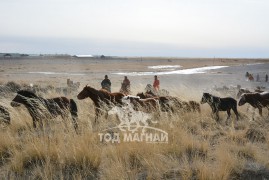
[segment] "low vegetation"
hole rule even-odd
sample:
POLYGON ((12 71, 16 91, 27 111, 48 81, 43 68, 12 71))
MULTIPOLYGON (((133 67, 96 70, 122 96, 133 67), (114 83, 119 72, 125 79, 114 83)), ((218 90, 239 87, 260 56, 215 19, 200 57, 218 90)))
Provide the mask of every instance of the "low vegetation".
MULTIPOLYGON (((100 141, 99 132, 108 127, 113 127, 120 123, 115 115, 109 115, 107 120, 104 116, 99 120, 98 124, 94 124, 94 110, 91 100, 87 99, 82 101, 76 100, 79 110, 79 135, 74 131, 71 121, 65 123, 60 119, 51 120, 42 130, 33 128, 31 119, 25 107, 11 108, 10 102, 12 95, 7 95, 6 98, 1 97, 1 104, 9 108, 11 115, 11 124, 7 126, 1 123, 0 134, 0 177, 5 177, 9 179, 205 179, 253 179, 259 177, 263 179, 269 179, 269 118, 256 117, 255 121, 250 121, 252 114, 246 111, 245 107, 239 109, 239 113, 243 115, 237 123, 233 114, 229 125, 225 125, 226 113, 220 113, 220 123, 211 118, 211 111, 208 105, 202 105, 202 112, 179 114, 175 114, 170 117, 167 113, 162 113, 154 120, 158 122, 154 126, 168 133, 168 143, 125 142, 115 143, 100 141)), ((46 97, 60 96, 55 93, 46 95, 46 97)), ((186 94, 183 98, 181 93, 181 98, 190 99, 186 94)), ((194 100, 200 101, 199 94, 194 100)))

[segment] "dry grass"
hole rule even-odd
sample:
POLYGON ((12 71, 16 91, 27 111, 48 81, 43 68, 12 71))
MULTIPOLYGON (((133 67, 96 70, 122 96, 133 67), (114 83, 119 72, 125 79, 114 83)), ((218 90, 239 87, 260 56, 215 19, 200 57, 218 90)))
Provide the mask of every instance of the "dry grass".
MULTIPOLYGON (((104 128, 116 126, 119 122, 115 116, 111 116, 107 119, 102 118, 97 125, 93 125, 94 117, 93 105, 89 99, 81 101, 76 100, 79 110, 79 132, 78 136, 73 129, 71 121, 65 125, 60 118, 50 121, 43 131, 33 129, 31 119, 24 107, 14 108, 9 107, 10 98, 6 98, 0 102, 11 110, 11 125, 0 129, 0 176, 12 179, 101 179, 210 179, 242 179, 246 177, 254 177, 261 172, 262 177, 268 177, 269 167, 269 150, 268 118, 259 118, 255 121, 248 121, 251 114, 245 113, 245 108, 239 110, 246 116, 237 123, 232 122, 229 126, 225 125, 226 113, 220 113, 222 122, 217 123, 210 116, 211 111, 207 105, 202 105, 202 114, 196 113, 177 114, 170 117, 163 112, 157 120, 159 124, 153 125, 169 133, 169 142, 165 144, 138 142, 130 142, 112 143, 100 142, 98 133, 104 128)), ((180 98, 193 99, 182 93, 180 98)), ((197 93, 193 100, 199 100, 197 93)), ((52 94, 48 96, 58 96, 58 94, 52 94)))

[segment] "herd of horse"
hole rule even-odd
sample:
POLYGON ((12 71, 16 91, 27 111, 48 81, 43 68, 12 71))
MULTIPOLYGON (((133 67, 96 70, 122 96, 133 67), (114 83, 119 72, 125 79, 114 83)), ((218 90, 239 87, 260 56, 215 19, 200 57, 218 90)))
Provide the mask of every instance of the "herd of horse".
MULTIPOLYGON (((226 111, 228 116, 226 120, 230 119, 232 109, 235 114, 237 121, 240 116, 237 110, 237 104, 241 106, 247 103, 254 108, 259 108, 259 113, 262 117, 262 108, 267 108, 269 117, 269 92, 251 92, 244 89, 240 89, 237 95, 239 102, 233 98, 229 97, 221 98, 208 93, 204 93, 200 102, 192 101, 185 101, 173 96, 159 96, 150 91, 143 93, 138 93, 136 96, 128 95, 118 92, 111 93, 104 89, 98 90, 90 86, 86 85, 81 92, 77 95, 77 99, 80 100, 90 98, 93 102, 95 110, 95 123, 97 123, 100 116, 105 114, 107 119, 109 110, 116 106, 117 107, 123 107, 124 103, 123 99, 128 100, 133 107, 133 110, 147 112, 145 113, 167 112, 171 115, 177 112, 196 112, 201 113, 200 104, 208 103, 212 110, 212 113, 216 120, 219 121, 219 111, 226 111)), ((33 127, 37 127, 38 122, 41 128, 43 125, 42 121, 52 119, 61 116, 63 120, 67 120, 70 113, 72 118, 72 122, 75 130, 77 131, 78 127, 78 110, 75 100, 64 97, 57 97, 50 99, 43 98, 28 90, 19 90, 10 105, 13 107, 24 105, 28 111, 32 118, 33 123, 33 127)), ((10 114, 7 108, 0 105, 0 119, 5 123, 10 124, 10 114)))

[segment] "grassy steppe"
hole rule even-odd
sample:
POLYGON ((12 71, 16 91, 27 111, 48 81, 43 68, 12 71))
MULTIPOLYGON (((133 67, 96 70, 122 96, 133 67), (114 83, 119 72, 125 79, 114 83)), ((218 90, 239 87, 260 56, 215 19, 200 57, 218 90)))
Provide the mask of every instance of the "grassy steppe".
MULTIPOLYGON (((91 100, 87 99, 82 101, 76 100, 79 110, 79 135, 74 132, 71 121, 63 122, 60 117, 54 120, 50 120, 43 130, 33 128, 31 118, 24 107, 14 108, 9 106, 12 94, 1 99, 1 104, 9 108, 11 112, 11 125, 7 126, 2 125, 0 132, 0 177, 7 179, 110 179, 205 179, 244 179, 258 177, 269 178, 269 138, 268 134, 269 118, 256 116, 254 121, 250 121, 252 114, 243 107, 239 108, 241 119, 237 122, 230 121, 229 125, 225 125, 226 113, 219 113, 222 120, 219 124, 211 117, 211 110, 208 105, 202 105, 202 113, 178 113, 170 117, 165 113, 161 113, 160 117, 156 119, 158 122, 155 126, 169 133, 169 142, 165 144, 138 142, 132 142, 110 143, 100 142, 98 134, 102 129, 119 124, 118 118, 112 115, 106 119, 102 117, 97 125, 93 125, 94 117, 94 109, 91 100)), ((191 92, 173 93, 182 99, 195 100, 199 101, 201 94, 187 95, 191 92)), ((42 94, 47 98, 61 95, 56 93, 42 94)), ((138 92, 140 88, 135 88, 132 92, 138 92)), ((231 120, 235 120, 234 115, 231 120)))

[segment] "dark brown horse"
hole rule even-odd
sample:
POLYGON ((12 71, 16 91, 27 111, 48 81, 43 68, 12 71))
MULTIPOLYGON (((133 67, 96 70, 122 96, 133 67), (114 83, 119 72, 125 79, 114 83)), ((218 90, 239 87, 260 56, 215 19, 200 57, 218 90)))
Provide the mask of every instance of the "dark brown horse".
POLYGON ((68 111, 71 113, 73 126, 75 126, 74 127, 76 131, 78 127, 77 122, 78 115, 77 114, 77 106, 74 100, 73 99, 69 99, 65 97, 58 97, 50 99, 46 99, 39 96, 30 91, 24 90, 20 90, 19 92, 18 90, 16 97, 12 100, 11 105, 11 106, 15 107, 21 105, 19 104, 23 104, 27 109, 32 118, 34 128, 36 128, 36 123, 39 122, 41 127, 43 126, 43 122, 42 121, 46 119, 51 119, 57 117, 59 114, 64 120, 68 118, 68 111))
MULTIPOLYGON (((259 113, 261 117, 262 115, 262 108, 265 107, 268 109, 268 117, 269 115, 269 92, 263 92, 261 93, 246 93, 242 95, 239 101, 238 105, 241 106, 245 104, 245 103, 249 103, 252 107, 257 108, 259 109, 259 113)), ((254 118, 254 112, 253 114, 253 120, 254 118)))
POLYGON ((236 116, 236 117, 238 121, 239 115, 239 114, 237 110, 237 101, 234 99, 230 97, 222 98, 214 96, 208 93, 203 93, 202 99, 201 100, 201 104, 208 103, 210 106, 214 115, 216 115, 216 120, 219 121, 219 117, 218 112, 221 111, 227 111, 228 116, 227 119, 227 120, 230 118, 231 114, 231 109, 233 110, 236 116))
POLYGON ((10 114, 8 110, 8 109, 3 106, 0 105, 0 120, 7 124, 10 124, 10 114))
POLYGON ((90 98, 91 98, 95 106, 95 122, 97 122, 98 117, 103 114, 101 113, 104 111, 105 111, 107 115, 107 109, 103 106, 105 105, 110 108, 115 105, 122 105, 122 99, 124 96, 124 94, 119 92, 113 93, 111 93, 103 89, 99 90, 96 89, 90 86, 85 86, 81 92, 77 95, 78 100, 82 100, 89 97, 90 98))
MULTIPOLYGON (((236 98, 239 99, 240 98, 242 94, 247 93, 253 93, 247 89, 241 88, 240 88, 237 94, 236 98)), ((255 89, 254 93, 255 92, 260 93, 265 92, 259 89, 255 89)))

